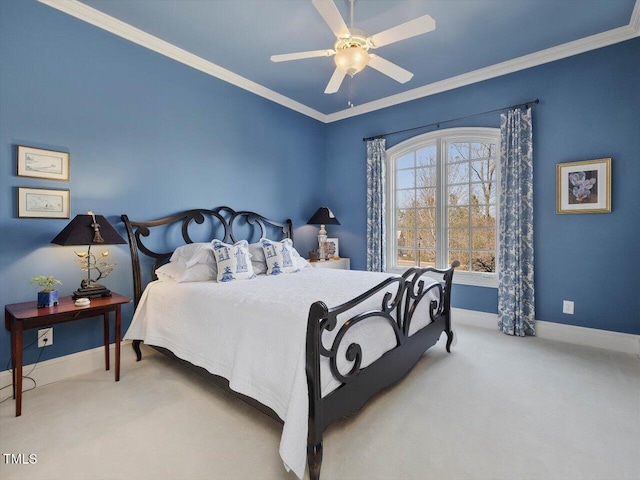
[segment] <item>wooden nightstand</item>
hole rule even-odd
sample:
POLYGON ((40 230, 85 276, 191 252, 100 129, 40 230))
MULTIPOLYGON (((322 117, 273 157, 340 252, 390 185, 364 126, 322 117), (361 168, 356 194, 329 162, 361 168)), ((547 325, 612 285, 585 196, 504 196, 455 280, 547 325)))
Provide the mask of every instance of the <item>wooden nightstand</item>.
POLYGON ((16 416, 21 416, 22 390, 23 330, 55 325, 61 323, 104 315, 105 370, 109 370, 110 366, 109 353, 109 313, 115 311, 115 381, 119 381, 120 367, 121 319, 121 305, 131 302, 130 298, 112 292, 112 296, 91 299, 90 305, 85 307, 76 307, 72 297, 61 297, 57 306, 38 308, 36 301, 5 305, 5 327, 11 334, 11 355, 13 374, 13 396, 16 401, 16 416))
POLYGON ((310 262, 308 263, 314 268, 320 268, 337 269, 350 270, 350 258, 340 258, 338 259, 334 259, 322 261, 310 262))

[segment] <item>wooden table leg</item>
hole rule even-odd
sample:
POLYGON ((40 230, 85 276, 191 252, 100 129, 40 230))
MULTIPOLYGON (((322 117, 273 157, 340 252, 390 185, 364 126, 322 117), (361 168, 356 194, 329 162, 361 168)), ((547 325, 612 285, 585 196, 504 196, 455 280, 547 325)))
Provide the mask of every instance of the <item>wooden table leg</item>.
POLYGON ((12 382, 13 398, 16 399, 16 383, 15 368, 16 362, 15 335, 13 321, 9 314, 5 310, 5 324, 9 330, 10 334, 11 354, 11 360, 12 382))
POLYGON ((12 377, 13 399, 16 400, 16 373, 15 366, 16 368, 15 337, 15 333, 12 332, 11 339, 11 361, 12 377))
POLYGON ((110 370, 110 354, 109 349, 110 351, 109 342, 109 312, 104 312, 104 336, 105 358, 105 370, 110 370))
POLYGON ((120 361, 121 339, 121 306, 117 304, 115 315, 116 316, 115 323, 115 381, 119 381, 120 373, 120 361))
POLYGON ((12 324, 12 344, 15 351, 15 362, 13 366, 14 389, 16 401, 16 417, 21 416, 22 390, 22 373, 23 351, 23 334, 21 322, 15 321, 12 324))

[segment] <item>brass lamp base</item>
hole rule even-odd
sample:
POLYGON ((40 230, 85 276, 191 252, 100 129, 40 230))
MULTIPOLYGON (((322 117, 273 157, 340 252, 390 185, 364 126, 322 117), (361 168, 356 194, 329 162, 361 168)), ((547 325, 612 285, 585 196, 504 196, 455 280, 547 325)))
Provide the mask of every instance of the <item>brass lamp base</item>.
POLYGON ((82 286, 73 293, 72 297, 73 299, 82 298, 111 297, 111 291, 104 286, 98 284, 94 284, 87 287, 82 286))

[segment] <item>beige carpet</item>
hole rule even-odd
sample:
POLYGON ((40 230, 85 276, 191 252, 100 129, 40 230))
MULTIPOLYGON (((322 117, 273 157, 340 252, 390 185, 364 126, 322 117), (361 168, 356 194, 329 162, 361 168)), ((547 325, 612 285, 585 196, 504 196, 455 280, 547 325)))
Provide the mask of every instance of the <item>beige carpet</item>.
MULTIPOLYGON (((396 386, 380 394, 353 418, 329 426, 324 437, 323 479, 577 479, 640 479, 640 361, 639 357, 534 338, 512 338, 495 331, 463 326, 458 328, 459 340, 451 355, 445 352, 442 340, 426 354, 408 376, 396 386)), ((8 465, 4 455, 0 459, 0 479, 277 479, 294 480, 296 476, 286 473, 277 454, 281 425, 158 354, 148 354, 137 364, 127 347, 120 382, 115 383, 111 374, 100 371, 37 388, 23 396, 23 416, 15 419, 13 399, 0 404, 0 454, 36 454, 36 464, 8 465)))

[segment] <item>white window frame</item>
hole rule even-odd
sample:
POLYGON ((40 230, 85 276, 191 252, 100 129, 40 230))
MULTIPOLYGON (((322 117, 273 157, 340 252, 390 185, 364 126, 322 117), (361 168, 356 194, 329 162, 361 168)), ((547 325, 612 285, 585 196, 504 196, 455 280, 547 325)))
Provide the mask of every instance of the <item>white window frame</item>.
POLYGON ((397 230, 395 214, 396 208, 396 159, 416 150, 435 144, 436 148, 436 180, 437 184, 436 233, 436 262, 437 268, 448 268, 447 248, 442 248, 448 244, 446 218, 447 208, 445 164, 444 147, 445 143, 458 141, 463 142, 485 141, 489 140, 496 145, 496 169, 495 173, 496 191, 496 263, 495 272, 476 272, 456 270, 453 281, 458 284, 497 288, 499 271, 500 266, 498 260, 500 221, 499 211, 500 207, 500 128, 462 127, 438 130, 413 137, 386 150, 387 174, 386 186, 387 258, 388 271, 394 273, 403 273, 408 267, 398 267, 395 263, 397 259, 397 249, 395 235, 397 230))

